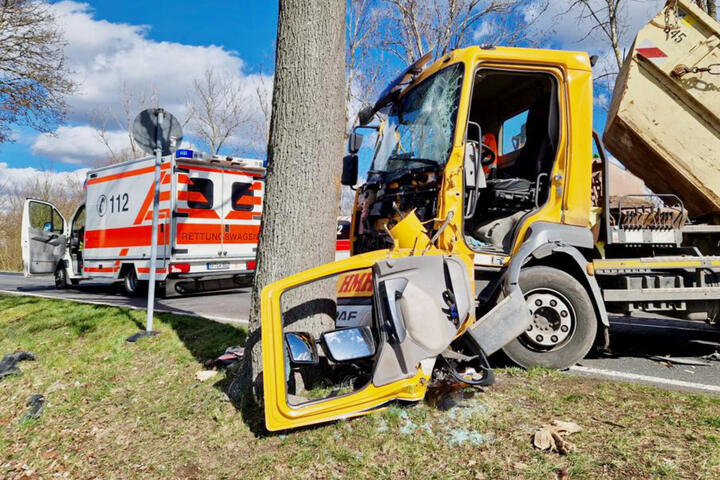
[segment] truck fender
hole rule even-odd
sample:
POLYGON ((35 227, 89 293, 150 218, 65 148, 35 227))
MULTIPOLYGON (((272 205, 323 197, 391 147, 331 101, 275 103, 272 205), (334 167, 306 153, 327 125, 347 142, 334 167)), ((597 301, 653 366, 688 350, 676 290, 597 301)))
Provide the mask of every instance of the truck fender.
POLYGON ((537 222, 530 227, 527 238, 512 260, 508 268, 508 274, 506 278, 506 285, 518 284, 521 268, 533 258, 538 259, 544 258, 552 254, 560 254, 565 255, 575 261, 589 288, 588 293, 595 307, 596 313, 603 326, 609 328, 608 316, 603 299, 601 290, 595 277, 588 274, 587 267, 587 261, 577 248, 592 249, 594 245, 592 233, 589 228, 543 222, 537 222))

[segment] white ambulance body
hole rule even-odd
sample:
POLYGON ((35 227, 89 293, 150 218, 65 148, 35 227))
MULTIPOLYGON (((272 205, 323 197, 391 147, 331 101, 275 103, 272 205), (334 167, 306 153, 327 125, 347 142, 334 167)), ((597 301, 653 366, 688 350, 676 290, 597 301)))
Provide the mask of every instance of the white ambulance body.
MULTIPOLYGON (((263 202, 265 169, 261 160, 221 157, 205 158, 188 150, 179 150, 175 156, 164 158, 161 168, 157 265, 157 280, 165 284, 166 296, 247 285, 252 280, 263 202)), ((123 280, 127 293, 137 293, 139 282, 149 279, 149 272, 154 186, 154 157, 147 157, 93 170, 87 173, 85 204, 79 207, 69 225, 52 204, 28 198, 23 213, 22 236, 23 261, 26 274, 55 273, 56 286, 63 287, 89 278, 123 280)))

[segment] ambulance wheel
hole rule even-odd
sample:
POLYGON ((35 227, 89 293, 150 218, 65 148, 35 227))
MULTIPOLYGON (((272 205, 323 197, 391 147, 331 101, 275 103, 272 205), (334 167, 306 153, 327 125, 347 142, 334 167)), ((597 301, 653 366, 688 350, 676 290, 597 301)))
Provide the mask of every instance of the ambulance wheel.
POLYGON ((71 279, 70 282, 73 287, 77 287, 79 284, 79 280, 75 279, 71 279))
POLYGON ((55 285, 57 289, 64 289, 68 287, 68 278, 66 269, 62 266, 58 266, 56 270, 54 275, 55 285))
POLYGON ((597 329, 597 320, 592 303, 583 285, 569 274, 557 269, 543 266, 536 266, 520 271, 519 285, 525 296, 532 320, 526 331, 503 348, 504 353, 514 362, 523 367, 541 366, 557 369, 566 369, 581 360, 591 349, 596 337, 597 329))
POLYGON ((125 293, 129 296, 136 296, 140 294, 141 290, 141 282, 137 279, 137 274, 134 268, 128 270, 128 271, 124 277, 123 282, 124 289, 125 293))

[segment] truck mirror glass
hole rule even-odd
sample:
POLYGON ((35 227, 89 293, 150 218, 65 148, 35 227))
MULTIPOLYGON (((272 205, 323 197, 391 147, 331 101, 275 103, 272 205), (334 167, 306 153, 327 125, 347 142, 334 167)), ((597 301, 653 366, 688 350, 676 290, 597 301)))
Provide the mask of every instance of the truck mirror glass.
POLYGON ((303 332, 288 332, 284 334, 287 351, 292 365, 316 365, 319 361, 319 357, 314 338, 309 333, 303 332))
POLYGON ((348 328, 330 331, 323 333, 322 338, 323 345, 326 352, 332 361, 337 362, 346 362, 371 357, 375 354, 376 348, 375 341, 369 326, 348 328))
POLYGON ((362 145, 363 135, 357 133, 353 131, 349 134, 348 145, 348 151, 352 154, 356 154, 360 149, 362 145))
POLYGON ((348 186, 354 186, 357 184, 358 176, 358 156, 353 154, 349 154, 343 158, 343 167, 341 179, 341 184, 348 186))

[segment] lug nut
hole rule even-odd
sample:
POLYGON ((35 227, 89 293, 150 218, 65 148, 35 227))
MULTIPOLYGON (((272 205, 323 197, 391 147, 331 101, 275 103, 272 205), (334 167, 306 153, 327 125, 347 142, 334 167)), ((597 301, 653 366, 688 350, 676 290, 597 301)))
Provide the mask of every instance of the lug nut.
POLYGON ((543 337, 542 335, 538 335, 537 334, 536 339, 538 342, 542 342, 543 341, 543 337))
POLYGON ((552 337, 551 335, 551 340, 553 343, 557 343, 558 341, 558 337, 554 335, 552 337))
POLYGON ((564 310, 560 312, 561 317, 565 318, 566 317, 568 316, 568 312, 564 310))
POLYGON ((541 306, 542 305, 542 301, 539 299, 538 298, 535 302, 536 307, 537 306, 541 306))
POLYGON ((550 306, 554 307, 557 306, 557 301, 555 299, 551 299, 553 300, 550 300, 550 306))
POLYGON ((568 331, 568 327, 566 325, 562 325, 561 328, 560 328, 563 333, 566 333, 568 331))
POLYGON ((533 326, 532 324, 528 326, 527 331, 529 332, 533 330, 533 326))

